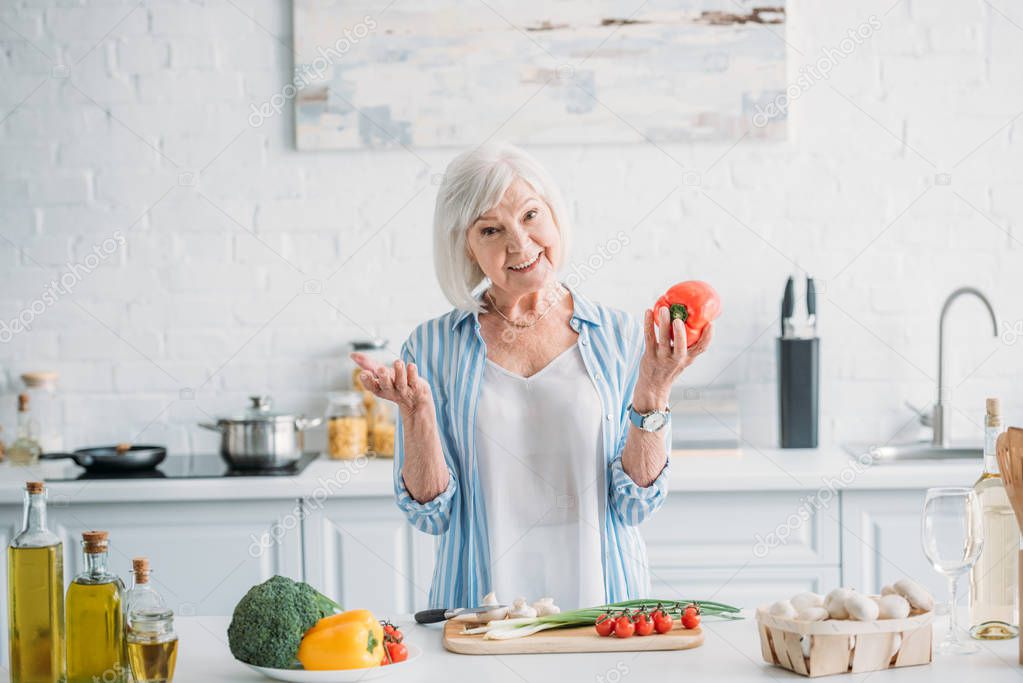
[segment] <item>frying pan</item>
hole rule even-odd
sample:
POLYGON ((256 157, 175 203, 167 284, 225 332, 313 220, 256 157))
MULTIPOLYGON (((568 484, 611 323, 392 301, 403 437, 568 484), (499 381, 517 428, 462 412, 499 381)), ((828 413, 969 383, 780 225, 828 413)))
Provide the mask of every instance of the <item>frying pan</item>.
POLYGON ((89 473, 106 474, 136 472, 152 470, 166 458, 166 448, 162 446, 119 444, 115 446, 78 449, 70 453, 46 453, 41 455, 40 459, 55 459, 70 458, 89 473))

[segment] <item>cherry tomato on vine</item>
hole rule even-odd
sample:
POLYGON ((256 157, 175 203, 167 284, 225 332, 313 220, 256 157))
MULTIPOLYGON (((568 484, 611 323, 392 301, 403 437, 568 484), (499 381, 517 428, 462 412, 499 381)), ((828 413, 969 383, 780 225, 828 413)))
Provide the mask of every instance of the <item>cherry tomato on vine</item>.
POLYGON ((386 647, 387 653, 392 663, 398 663, 406 660, 408 656, 407 648, 404 644, 396 642, 387 642, 386 647))
POLYGON ((635 619, 635 635, 640 636, 647 636, 654 632, 654 623, 646 614, 640 613, 635 619))
POLYGON ((674 624, 672 615, 662 612, 656 615, 653 621, 654 627, 657 633, 662 634, 666 633, 672 630, 674 624))
POLYGON ((615 620, 614 633, 616 637, 623 638, 631 637, 635 631, 635 624, 631 618, 626 615, 622 615, 615 620))
POLYGON ((595 627, 596 631, 599 636, 610 636, 615 627, 616 621, 608 615, 604 614, 597 618, 595 622, 595 627))
POLYGON ((698 612, 687 609, 683 615, 681 621, 682 624, 685 629, 694 629, 698 627, 700 623, 700 617, 698 612))

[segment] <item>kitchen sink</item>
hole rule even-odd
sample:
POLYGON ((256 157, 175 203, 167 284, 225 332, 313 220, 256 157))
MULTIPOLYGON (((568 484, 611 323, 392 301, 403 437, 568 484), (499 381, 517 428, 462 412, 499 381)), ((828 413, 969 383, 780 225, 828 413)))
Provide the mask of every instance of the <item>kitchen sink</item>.
POLYGON ((944 447, 935 446, 928 442, 918 442, 914 443, 881 446, 864 444, 851 444, 847 446, 847 450, 851 455, 858 456, 869 451, 873 457, 875 464, 883 464, 889 462, 898 462, 924 460, 982 460, 983 452, 981 447, 955 446, 944 447))

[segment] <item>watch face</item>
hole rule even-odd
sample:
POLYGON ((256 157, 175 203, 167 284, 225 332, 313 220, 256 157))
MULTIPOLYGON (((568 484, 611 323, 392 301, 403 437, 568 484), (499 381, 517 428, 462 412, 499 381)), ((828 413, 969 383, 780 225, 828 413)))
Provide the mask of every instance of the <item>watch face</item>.
POLYGON ((664 414, 660 413, 654 413, 643 418, 643 429, 650 431, 656 431, 662 428, 666 421, 664 414))

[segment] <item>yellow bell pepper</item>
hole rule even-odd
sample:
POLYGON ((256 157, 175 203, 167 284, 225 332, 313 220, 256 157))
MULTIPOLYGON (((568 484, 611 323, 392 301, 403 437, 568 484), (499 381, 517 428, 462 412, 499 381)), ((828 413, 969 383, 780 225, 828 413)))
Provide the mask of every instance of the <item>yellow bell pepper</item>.
POLYGON ((321 619, 305 634, 298 649, 297 658, 306 670, 335 670, 379 667, 384 656, 384 639, 383 630, 378 620, 367 610, 351 610, 321 619))

